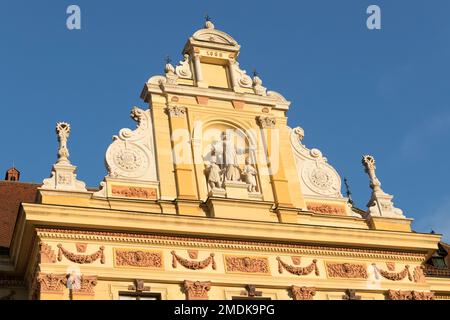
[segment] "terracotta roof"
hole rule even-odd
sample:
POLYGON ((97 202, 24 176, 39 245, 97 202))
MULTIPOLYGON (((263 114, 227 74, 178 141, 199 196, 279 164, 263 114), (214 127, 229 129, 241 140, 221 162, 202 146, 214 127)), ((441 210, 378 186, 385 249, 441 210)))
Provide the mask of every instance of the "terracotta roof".
POLYGON ((426 263, 424 272, 426 276, 433 277, 441 277, 450 278, 450 269, 448 268, 438 268, 427 264, 426 263))
POLYGON ((0 247, 9 247, 19 209, 21 203, 31 203, 35 202, 37 189, 40 185, 31 183, 27 183, 8 181, 0 181, 0 247))

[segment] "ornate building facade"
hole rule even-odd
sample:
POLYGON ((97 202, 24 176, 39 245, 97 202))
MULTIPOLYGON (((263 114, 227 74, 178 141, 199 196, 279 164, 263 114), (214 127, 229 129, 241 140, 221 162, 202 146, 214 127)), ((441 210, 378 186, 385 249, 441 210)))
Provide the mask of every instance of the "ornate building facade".
MULTIPOLYGON (((30 185, 27 197, 20 200, 15 216, 8 220, 11 227, 0 258, 0 297, 19 299, 278 299, 307 300, 336 299, 341 300, 368 299, 423 300, 450 298, 450 273, 448 269, 428 266, 429 260, 446 255, 439 251, 441 235, 412 232, 410 219, 394 206, 391 195, 384 192, 377 176, 374 156, 364 156, 361 160, 372 190, 367 210, 357 209, 341 192, 341 177, 319 150, 305 146, 303 128, 288 128, 286 115, 291 103, 280 94, 266 89, 258 75, 250 76, 238 64, 240 45, 229 35, 216 29, 210 20, 190 37, 183 50, 183 59, 177 66, 166 63, 165 74, 151 77, 144 86, 140 97, 150 106, 144 110, 134 106, 130 116, 137 124, 136 129, 121 129, 106 151, 105 160, 108 173, 97 190, 88 189, 76 174, 76 167, 70 162, 69 147, 70 124, 62 122, 57 124, 58 156, 49 176, 41 185, 30 185)), ((13 181, 15 188, 19 188, 21 182, 13 181)))

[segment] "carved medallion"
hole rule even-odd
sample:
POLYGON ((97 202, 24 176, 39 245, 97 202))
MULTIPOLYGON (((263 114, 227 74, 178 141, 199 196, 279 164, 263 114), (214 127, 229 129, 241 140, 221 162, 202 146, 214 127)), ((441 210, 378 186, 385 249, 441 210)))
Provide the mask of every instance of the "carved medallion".
POLYGON ((280 257, 277 257, 278 265, 278 270, 280 274, 284 272, 282 271, 285 270, 292 274, 301 276, 302 275, 308 275, 314 271, 316 276, 319 276, 319 270, 317 266, 317 261, 318 260, 314 259, 311 264, 305 267, 296 267, 288 264, 282 261, 280 257))
POLYGON ((312 287, 304 287, 306 286, 301 287, 295 286, 291 286, 290 288, 290 292, 293 299, 294 300, 312 300, 316 293, 316 288, 312 287))
POLYGON ((294 265, 300 265, 301 263, 301 257, 299 256, 291 256, 291 259, 294 265))
POLYGON ((342 263, 333 263, 327 262, 326 266, 328 277, 335 278, 358 278, 367 279, 368 277, 366 265, 362 264, 342 263))
POLYGON ((225 256, 225 266, 227 272, 237 272, 252 273, 256 273, 269 274, 270 272, 268 260, 266 257, 261 257, 239 256, 225 256))
POLYGON ((395 262, 386 262, 386 266, 389 271, 395 271, 395 262))
POLYGON ((131 250, 125 249, 119 249, 115 248, 115 265, 121 267, 133 267, 156 268, 163 268, 162 252, 154 251, 131 250))
POLYGON ((197 281, 191 281, 185 280, 183 283, 183 289, 186 295, 186 299, 189 300, 207 300, 208 298, 208 291, 210 290, 211 286, 211 282, 209 281, 203 281, 205 282, 197 281))
POLYGON ((177 263, 179 263, 184 267, 188 269, 195 270, 204 269, 210 265, 211 265, 213 270, 217 269, 216 268, 216 264, 214 258, 214 253, 211 253, 210 256, 205 259, 201 261, 194 261, 185 259, 178 255, 177 255, 175 251, 171 251, 172 257, 173 255, 172 264, 173 268, 177 268, 177 263))
MULTIPOLYGON (((340 185, 339 181, 336 178, 336 173, 332 169, 325 165, 313 162, 308 162, 304 167, 302 171, 302 177, 303 181, 307 184, 309 188, 318 193, 322 195, 334 195, 339 191, 338 189, 340 185)), ((316 150, 319 152, 317 149, 313 149, 310 151, 314 154, 316 150)))
POLYGON ((149 160, 148 156, 145 151, 135 144, 129 143, 127 144, 112 144, 108 150, 106 155, 107 163, 110 164, 111 172, 110 176, 114 177, 118 176, 122 177, 131 178, 136 178, 142 176, 149 167, 149 160))
POLYGON ((105 262, 104 251, 104 246, 101 246, 98 251, 92 254, 88 255, 84 255, 72 253, 67 250, 63 248, 62 244, 58 244, 59 251, 58 252, 58 261, 62 261, 62 256, 63 256, 67 259, 75 263, 82 264, 89 264, 94 262, 99 259, 102 264, 106 263, 105 262))
POLYGON ((87 243, 77 243, 75 244, 76 246, 77 252, 81 253, 85 253, 87 248, 87 243))

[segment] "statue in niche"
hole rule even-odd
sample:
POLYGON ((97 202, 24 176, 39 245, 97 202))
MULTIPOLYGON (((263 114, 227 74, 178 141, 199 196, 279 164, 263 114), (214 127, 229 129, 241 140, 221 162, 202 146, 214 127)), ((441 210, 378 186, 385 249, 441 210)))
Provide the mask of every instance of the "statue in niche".
POLYGON ((222 132, 221 137, 222 141, 214 143, 212 147, 212 154, 216 156, 219 159, 225 174, 225 181, 241 181, 241 173, 238 162, 237 155, 238 153, 242 153, 242 151, 236 149, 232 140, 230 136, 226 132, 222 132))
POLYGON ((246 163, 242 172, 242 174, 245 178, 245 182, 247 183, 249 192, 257 192, 257 185, 256 178, 257 172, 253 165, 252 166, 251 161, 249 157, 246 158, 246 163))
POLYGON ((215 156, 212 156, 211 159, 210 165, 208 169, 208 184, 211 189, 212 189, 216 188, 221 189, 223 184, 223 169, 222 169, 217 165, 215 156))

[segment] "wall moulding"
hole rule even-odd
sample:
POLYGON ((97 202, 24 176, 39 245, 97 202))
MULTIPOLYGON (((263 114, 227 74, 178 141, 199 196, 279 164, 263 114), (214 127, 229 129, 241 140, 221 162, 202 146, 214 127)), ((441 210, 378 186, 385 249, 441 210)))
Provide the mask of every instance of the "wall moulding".
POLYGON ((280 253, 292 255, 322 256, 339 257, 346 257, 377 260, 392 260, 422 263, 425 258, 425 254, 420 254, 413 252, 400 252, 379 250, 346 248, 307 245, 247 241, 225 240, 219 240, 207 238, 167 236, 162 235, 138 234, 114 232, 86 231, 39 228, 36 228, 39 238, 48 239, 87 241, 139 244, 148 244, 168 246, 173 247, 175 246, 185 248, 232 249, 239 250, 280 253))

